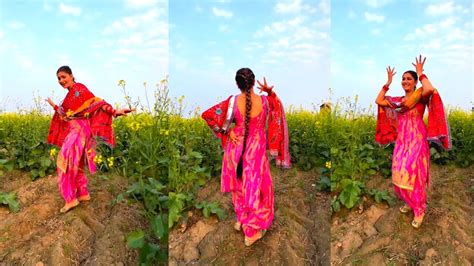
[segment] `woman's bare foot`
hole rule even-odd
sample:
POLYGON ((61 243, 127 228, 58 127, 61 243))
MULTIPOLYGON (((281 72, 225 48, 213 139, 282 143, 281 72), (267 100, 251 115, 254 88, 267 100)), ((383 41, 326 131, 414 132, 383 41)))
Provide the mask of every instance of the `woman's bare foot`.
POLYGON ((88 195, 83 195, 78 197, 78 201, 80 202, 85 201, 89 201, 91 199, 90 194, 86 194, 88 195))
POLYGON ((61 213, 65 213, 71 209, 77 206, 78 204, 79 206, 79 201, 76 199, 70 202, 71 203, 66 203, 60 210, 61 213))
POLYGON ((240 231, 241 229, 241 223, 237 221, 237 222, 234 223, 234 228, 236 231, 240 231))
POLYGON ((413 227, 417 229, 420 228, 424 218, 424 214, 423 214, 419 216, 415 216, 411 224, 413 227))
POLYGON ((254 236, 250 237, 245 236, 244 240, 244 244, 247 246, 251 246, 253 244, 258 240, 262 238, 263 238, 264 234, 265 236, 266 230, 261 230, 254 234, 254 236))
POLYGON ((406 204, 398 210, 402 213, 407 213, 412 210, 410 206, 406 204))

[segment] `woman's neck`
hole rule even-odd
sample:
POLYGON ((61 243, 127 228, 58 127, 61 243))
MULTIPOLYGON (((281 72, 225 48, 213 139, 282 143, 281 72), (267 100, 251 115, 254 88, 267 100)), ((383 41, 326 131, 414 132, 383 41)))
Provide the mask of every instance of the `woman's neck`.
POLYGON ((405 97, 408 98, 409 97, 414 93, 415 89, 409 91, 405 91, 405 97))
MULTIPOLYGON (((251 96, 255 96, 256 95, 252 87, 250 90, 250 94, 251 96)), ((241 94, 243 95, 247 94, 243 91, 241 91, 241 94)))
POLYGON ((69 92, 74 86, 75 82, 68 88, 67 89, 69 92))

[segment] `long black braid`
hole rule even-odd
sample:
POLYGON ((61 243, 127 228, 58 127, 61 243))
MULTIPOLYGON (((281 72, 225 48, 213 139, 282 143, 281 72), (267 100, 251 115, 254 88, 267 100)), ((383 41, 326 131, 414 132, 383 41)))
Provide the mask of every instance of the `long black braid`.
POLYGON ((249 130, 250 116, 252 104, 251 97, 251 90, 255 82, 255 76, 251 69, 247 68, 242 68, 237 71, 235 79, 240 90, 245 93, 246 99, 245 123, 244 141, 243 148, 241 156, 237 166, 237 176, 240 180, 242 178, 243 170, 243 158, 246 148, 246 143, 248 135, 249 130))

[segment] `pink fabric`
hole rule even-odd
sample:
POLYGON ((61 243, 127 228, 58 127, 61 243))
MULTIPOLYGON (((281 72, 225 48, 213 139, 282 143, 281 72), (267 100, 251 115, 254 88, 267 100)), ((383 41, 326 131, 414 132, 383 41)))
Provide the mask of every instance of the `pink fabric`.
POLYGON ((430 158, 429 147, 427 139, 427 129, 423 121, 423 116, 425 109, 425 104, 418 102, 415 107, 405 112, 401 112, 397 114, 398 123, 397 128, 398 132, 392 160, 392 179, 397 195, 412 208, 416 216, 424 213, 426 206, 426 194, 425 190, 427 185, 429 185, 429 174, 430 158))
POLYGON ((274 214, 274 209, 273 186, 267 154, 267 143, 265 130, 266 118, 269 111, 268 105, 266 100, 262 95, 263 111, 257 116, 250 119, 246 150, 243 156, 243 170, 242 179, 237 178, 236 170, 242 152, 245 127, 245 118, 240 112, 238 108, 234 108, 235 126, 233 130, 236 135, 241 137, 242 141, 236 145, 229 141, 224 149, 223 162, 221 176, 221 188, 222 192, 232 192, 232 198, 237 219, 242 224, 243 232, 247 237, 251 237, 260 230, 265 230, 269 228, 273 220, 274 214))
POLYGON ((415 183, 414 188, 412 191, 406 189, 402 189, 394 184, 394 190, 398 197, 411 207, 413 211, 415 216, 419 216, 425 214, 426 204, 426 194, 425 185, 421 179, 417 179, 415 183))
POLYGON ((95 154, 95 139, 93 138, 89 119, 74 119, 67 122, 69 127, 69 133, 65 138, 57 159, 57 170, 59 181, 59 189, 66 203, 69 203, 77 198, 77 197, 89 194, 87 187, 88 181, 84 173, 84 165, 87 164, 90 173, 95 173, 96 167, 93 161, 95 154))

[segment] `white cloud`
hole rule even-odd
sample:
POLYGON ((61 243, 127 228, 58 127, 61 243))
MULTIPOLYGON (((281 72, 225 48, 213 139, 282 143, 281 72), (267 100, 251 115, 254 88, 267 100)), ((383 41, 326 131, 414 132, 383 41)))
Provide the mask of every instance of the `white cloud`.
POLYGON ((259 48, 263 58, 259 61, 266 64, 272 64, 279 68, 281 60, 288 60, 309 66, 313 66, 328 51, 329 39, 330 18, 321 7, 316 11, 320 20, 314 20, 315 15, 313 14, 314 10, 301 3, 300 1, 290 2, 278 2, 275 10, 282 13, 284 5, 291 7, 291 10, 301 10, 296 16, 292 14, 289 18, 271 22, 257 30, 253 36, 257 42, 260 41, 260 46, 254 44, 244 47, 245 51, 250 51, 254 52, 259 48), (262 37, 265 41, 261 41, 262 37), (316 42, 319 46, 315 46, 316 42))
POLYGON ((131 35, 121 39, 118 41, 119 45, 123 46, 138 45, 144 42, 144 41, 143 37, 141 33, 134 33, 131 35))
POLYGON ((136 8, 149 7, 154 5, 158 3, 158 0, 126 0, 126 5, 127 7, 136 8))
POLYGON ((212 8, 212 12, 215 16, 220 17, 227 18, 231 18, 233 17, 233 13, 232 12, 227 10, 214 7, 212 8))
POLYGON ((274 9, 276 13, 284 14, 291 13, 296 13, 300 12, 302 8, 301 4, 301 0, 281 0, 275 5, 274 9))
POLYGON ((319 4, 319 10, 321 10, 323 14, 328 15, 330 14, 330 5, 331 7, 329 0, 322 0, 319 4))
POLYGON ((288 21, 283 21, 285 22, 274 22, 269 25, 264 26, 264 28, 258 31, 254 34, 254 37, 258 38, 267 35, 277 35, 287 29, 287 25, 289 25, 288 21))
POLYGON ((448 2, 444 3, 432 4, 426 8, 425 13, 432 16, 436 16, 450 14, 454 11, 454 6, 453 2, 448 2))
POLYGON ((364 15, 366 20, 370 22, 375 22, 380 23, 384 22, 385 18, 383 15, 379 15, 374 13, 365 12, 364 15))
POLYGON ((111 34, 119 32, 122 32, 127 30, 136 28, 140 26, 146 25, 157 20, 160 14, 159 8, 154 8, 143 14, 139 15, 125 17, 119 20, 115 21, 104 29, 104 34, 111 34))
POLYGON ((17 21, 12 21, 10 22, 9 22, 7 26, 11 29, 12 29, 16 30, 21 29, 25 27, 25 24, 21 22, 17 21))
POLYGON ((82 10, 80 7, 78 7, 62 4, 64 3, 60 3, 59 8, 60 12, 64 14, 68 14, 76 16, 79 16, 81 14, 82 10))
POLYGON ((295 18, 289 21, 288 22, 289 25, 292 26, 296 26, 300 25, 303 21, 304 20, 300 17, 295 17, 295 18))
POLYGON ((366 0, 366 4, 370 7, 377 8, 381 7, 391 2, 391 0, 366 0))
POLYGON ((455 24, 456 20, 454 17, 448 17, 447 19, 443 20, 440 24, 441 27, 443 28, 447 28, 453 26, 455 24))

